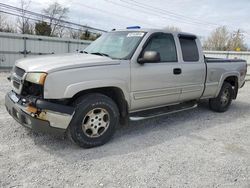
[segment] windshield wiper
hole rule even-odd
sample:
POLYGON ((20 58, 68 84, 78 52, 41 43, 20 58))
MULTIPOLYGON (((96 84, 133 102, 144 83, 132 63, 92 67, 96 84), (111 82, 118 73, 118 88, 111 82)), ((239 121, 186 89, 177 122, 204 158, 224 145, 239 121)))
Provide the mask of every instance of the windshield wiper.
POLYGON ((88 52, 84 51, 79 51, 79 53, 83 53, 88 54, 88 52))
POLYGON ((111 57, 109 55, 104 53, 98 52, 94 52, 89 54, 98 55, 109 57, 111 57))

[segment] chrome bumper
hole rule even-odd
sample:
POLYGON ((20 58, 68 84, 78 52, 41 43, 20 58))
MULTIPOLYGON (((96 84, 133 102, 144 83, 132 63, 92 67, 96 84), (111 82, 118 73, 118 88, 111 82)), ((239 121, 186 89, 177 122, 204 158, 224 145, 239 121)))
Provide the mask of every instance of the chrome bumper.
MULTIPOLYGON (((12 91, 5 95, 5 105, 7 110, 12 117, 19 123, 24 126, 32 129, 36 131, 41 132, 58 133, 64 133, 69 125, 72 118, 73 114, 65 114, 44 109, 39 109, 39 113, 30 112, 27 106, 23 105, 22 104, 22 99, 12 91)), ((53 102, 49 104, 53 106, 53 102)))

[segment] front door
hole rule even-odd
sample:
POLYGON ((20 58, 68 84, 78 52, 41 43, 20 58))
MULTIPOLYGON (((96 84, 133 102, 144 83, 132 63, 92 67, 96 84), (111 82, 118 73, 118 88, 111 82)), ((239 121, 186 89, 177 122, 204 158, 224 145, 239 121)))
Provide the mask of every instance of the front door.
POLYGON ((139 64, 138 62, 132 62, 131 65, 131 110, 134 111, 147 108, 152 108, 169 104, 178 103, 181 91, 180 82, 180 76, 182 75, 177 72, 181 69, 181 65, 178 62, 177 52, 174 38, 172 34, 166 33, 154 33, 150 37, 142 51, 141 55, 146 51, 157 51, 160 55, 160 60, 159 62, 139 64))

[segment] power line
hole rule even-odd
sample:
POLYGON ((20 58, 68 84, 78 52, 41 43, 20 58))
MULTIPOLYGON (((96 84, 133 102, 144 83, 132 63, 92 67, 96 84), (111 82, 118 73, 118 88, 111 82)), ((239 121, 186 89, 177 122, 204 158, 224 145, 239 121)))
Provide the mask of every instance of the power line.
MULTIPOLYGON (((199 24, 205 25, 208 26, 204 23, 199 23, 187 21, 185 21, 182 15, 176 14, 166 10, 147 5, 148 4, 140 3, 140 5, 136 5, 135 3, 139 3, 135 0, 130 0, 130 2, 127 2, 123 0, 119 0, 121 1, 129 4, 134 6, 134 5, 140 8, 143 8, 143 10, 135 9, 133 6, 132 8, 125 5, 122 5, 109 0, 104 0, 106 1, 116 5, 135 10, 138 14, 138 10, 141 12, 148 13, 152 14, 153 8, 154 10, 153 14, 164 19, 169 19, 161 15, 155 14, 158 12, 165 12, 169 14, 166 14, 171 17, 169 18, 172 19, 178 19, 178 17, 181 17, 183 23, 190 24, 197 26, 199 24), (175 14, 175 16, 170 16, 172 14, 175 14)), ((2 3, 0 3, 0 6, 1 7, 6 9, 10 11, 1 11, 1 12, 15 16, 24 16, 19 14, 21 13, 19 12, 24 12, 24 13, 32 16, 34 17, 25 17, 28 19, 35 21, 44 21, 44 18, 45 19, 51 19, 51 17, 42 14, 27 10, 24 10, 20 8, 2 3), (18 13, 13 13, 13 12, 17 12, 18 13)), ((98 11, 105 14, 111 14, 121 18, 133 20, 142 23, 153 26, 160 27, 157 25, 144 22, 143 22, 138 19, 133 18, 114 13, 90 6, 77 2, 78 3, 74 3, 89 9, 98 11)), ((96 31, 107 32, 104 30, 79 24, 71 22, 65 20, 61 20, 54 18, 53 19, 55 20, 68 25, 69 26, 63 25, 58 25, 63 27, 80 31, 82 31, 82 29, 76 28, 71 27, 71 25, 96 31)), ((245 37, 249 37, 250 33, 244 32, 247 36, 245 37)), ((213 24, 219 26, 221 25, 215 24, 213 24)), ((187 17, 189 19, 193 19, 188 17, 187 17)), ((47 23, 50 23, 48 22, 45 21, 47 23)))
POLYGON ((157 7, 143 3, 139 2, 135 0, 129 0, 130 2, 123 0, 119 0, 122 2, 139 7, 146 9, 150 9, 154 11, 156 10, 158 12, 162 12, 169 15, 174 17, 178 19, 187 20, 188 20, 194 23, 204 24, 216 26, 220 26, 216 23, 213 23, 202 20, 196 18, 192 18, 185 15, 178 14, 174 12, 157 7))
MULTIPOLYGON (((203 21, 199 19, 189 17, 169 11, 159 8, 139 2, 135 0, 128 0, 131 2, 128 2, 124 0, 120 0, 120 1, 132 6, 130 6, 130 7, 119 4, 110 0, 104 0, 106 1, 116 5, 131 9, 136 10, 133 6, 134 6, 141 8, 143 10, 138 10, 144 12, 146 10, 152 14, 156 15, 157 12, 159 15, 160 13, 161 12, 168 15, 170 20, 174 18, 181 22, 188 24, 191 24, 198 27, 201 27, 197 24, 205 26, 203 28, 209 29, 210 30, 209 26, 219 27, 224 25, 222 25, 210 22, 203 21), (196 21, 187 21, 188 19, 191 20, 198 20, 196 21), (135 4, 136 3, 138 4, 135 4), (197 22, 198 21, 200 22, 197 22)), ((244 37, 249 38, 250 36, 250 34, 246 32, 244 32, 247 36, 244 37)), ((236 29, 234 27, 228 26, 232 30, 236 29)), ((167 19, 166 17, 161 16, 157 15, 159 17, 167 19)))
MULTIPOLYGON (((0 3, 0 7, 8 9, 12 11, 19 12, 25 12, 23 13, 27 14, 41 18, 42 20, 36 20, 39 21, 43 21, 44 18, 45 19, 52 19, 56 21, 60 21, 58 22, 63 23, 65 24, 77 26, 79 27, 88 29, 96 31, 105 32, 107 31, 100 29, 84 25, 79 24, 72 22, 68 21, 55 18, 53 18, 49 16, 38 13, 32 11, 26 10, 24 10, 20 8, 13 6, 2 3, 0 3)), ((22 16, 21 14, 20 16, 22 16)), ((62 26, 64 26, 63 24, 62 26)))
MULTIPOLYGON (((216 24, 218 23, 207 22, 203 20, 195 18, 193 18, 183 15, 175 13, 171 11, 166 10, 158 7, 153 6, 143 3, 139 2, 136 0, 128 0, 131 2, 127 2, 126 0, 119 0, 122 2, 145 9, 160 12, 162 12, 166 14, 171 15, 182 20, 179 21, 186 19, 186 20, 196 20, 199 22, 195 22, 193 21, 193 23, 199 23, 205 26, 205 27, 212 26, 220 27, 224 25, 216 24)), ((230 30, 234 30, 236 29, 231 26, 226 26, 232 29, 230 30)), ((246 35, 249 35, 245 37, 249 37, 250 35, 249 33, 245 32, 246 35)))
POLYGON ((200 27, 200 25, 204 25, 204 23, 193 22, 184 20, 179 20, 179 19, 172 16, 167 15, 169 16, 168 17, 164 16, 160 13, 154 12, 156 11, 152 12, 151 10, 145 9, 141 9, 143 10, 134 7, 128 6, 121 4, 118 3, 113 1, 107 0, 105 0, 105 1, 118 6, 126 8, 132 10, 136 11, 138 14, 138 11, 144 13, 148 15, 150 13, 152 15, 154 15, 163 19, 168 20, 170 19, 175 21, 177 20, 183 23, 189 24, 193 25, 197 27, 200 27))
POLYGON ((122 16, 124 15, 114 13, 101 9, 94 7, 78 2, 73 4, 77 4, 83 7, 93 10, 95 10, 102 13, 103 14, 114 15, 114 16, 122 18, 128 20, 128 19, 131 20, 141 23, 143 23, 147 25, 150 25, 155 27, 159 27, 159 25, 157 25, 150 23, 145 22, 138 19, 133 18, 126 16, 122 16))
MULTIPOLYGON (((23 18, 31 20, 40 22, 41 21, 45 22, 45 23, 49 24, 49 22, 38 19, 32 18, 18 14, 12 13, 7 11, 1 10, 0 11, 0 12, 6 14, 18 17, 22 16, 23 18)), ((71 26, 62 25, 58 24, 58 26, 65 27, 63 28, 71 29, 79 31, 82 31, 82 29, 70 27, 71 26)))

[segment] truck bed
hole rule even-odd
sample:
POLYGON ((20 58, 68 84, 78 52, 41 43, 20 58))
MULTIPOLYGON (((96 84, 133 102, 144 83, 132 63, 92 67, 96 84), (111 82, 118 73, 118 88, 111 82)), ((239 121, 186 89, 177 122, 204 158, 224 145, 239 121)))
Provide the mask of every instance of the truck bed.
POLYGON ((205 57, 205 61, 207 69, 206 82, 205 86, 205 90, 203 94, 203 98, 211 98, 216 97, 219 91, 220 91, 221 85, 223 81, 227 75, 228 72, 234 72, 236 77, 237 75, 239 79, 238 82, 239 87, 240 87, 244 84, 245 76, 241 75, 242 71, 246 68, 246 61, 241 59, 229 59, 217 58, 205 57))
POLYGON ((240 59, 232 59, 220 58, 206 57, 205 58, 206 63, 221 63, 236 62, 246 62, 246 60, 240 59))

